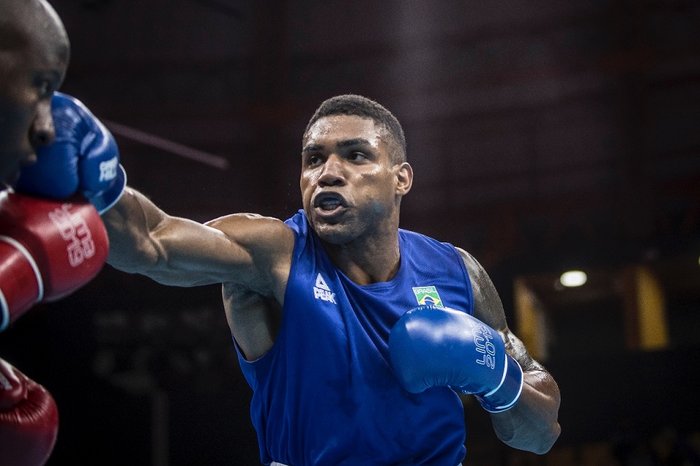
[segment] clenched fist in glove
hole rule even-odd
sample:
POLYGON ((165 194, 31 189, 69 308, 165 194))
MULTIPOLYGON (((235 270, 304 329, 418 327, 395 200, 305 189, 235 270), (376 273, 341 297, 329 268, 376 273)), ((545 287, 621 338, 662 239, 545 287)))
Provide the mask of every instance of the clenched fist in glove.
POLYGON ((124 190, 127 176, 119 163, 119 153, 117 145, 113 137, 106 127, 78 100, 66 94, 55 92, 52 101, 52 113, 55 129, 55 139, 52 144, 37 149, 37 162, 23 169, 16 186, 16 191, 37 196, 58 199, 64 199, 79 193, 91 201, 101 215, 118 201, 124 190))
POLYGON ((45 464, 50 455, 56 440, 58 429, 58 412, 56 404, 50 393, 43 387, 26 376, 4 360, 0 358, 0 465, 7 466, 40 466, 45 464))
POLYGON ((475 395, 483 407, 489 412, 502 412, 514 406, 520 396, 523 383, 523 372, 518 363, 506 352, 504 343, 497 331, 469 314, 456 310, 431 306, 420 306, 405 313, 393 327, 390 335, 389 348, 392 366, 403 387, 409 392, 418 393, 435 386, 449 386, 463 393, 475 395))
POLYGON ((107 257, 109 249, 107 233, 99 215, 93 205, 81 198, 68 201, 57 201, 37 198, 5 191, 0 194, 0 332, 37 302, 54 300, 67 295, 91 280, 101 269, 107 257))

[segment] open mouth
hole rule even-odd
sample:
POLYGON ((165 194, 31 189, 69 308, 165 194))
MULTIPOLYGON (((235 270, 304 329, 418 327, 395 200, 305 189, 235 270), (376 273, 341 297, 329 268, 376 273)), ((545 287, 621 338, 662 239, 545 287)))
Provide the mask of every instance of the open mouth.
POLYGON ((314 208, 326 213, 331 213, 336 211, 348 205, 342 195, 335 193, 321 193, 315 197, 313 204, 314 208))

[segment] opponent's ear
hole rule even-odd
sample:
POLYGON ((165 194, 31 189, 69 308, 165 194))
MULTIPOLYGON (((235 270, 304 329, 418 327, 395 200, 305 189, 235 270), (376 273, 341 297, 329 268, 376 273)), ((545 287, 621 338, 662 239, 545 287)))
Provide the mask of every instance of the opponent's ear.
POLYGON ((404 162, 395 166, 395 173, 397 182, 396 189, 396 194, 402 196, 408 193, 412 187, 413 177, 413 171, 411 166, 408 162, 404 162))

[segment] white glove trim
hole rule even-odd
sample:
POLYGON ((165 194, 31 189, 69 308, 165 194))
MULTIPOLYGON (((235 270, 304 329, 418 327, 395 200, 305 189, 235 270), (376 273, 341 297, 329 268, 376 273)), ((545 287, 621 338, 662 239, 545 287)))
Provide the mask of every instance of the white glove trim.
MULTIPOLYGON (((39 268, 30 252, 20 243, 13 238, 4 235, 0 235, 0 241, 3 241, 11 245, 21 253, 30 265, 34 273, 37 283, 38 291, 36 300, 34 302, 42 301, 44 293, 43 279, 39 268)), ((9 309, 3 294, 1 303, 2 307, 1 311, 2 315, 2 319, 0 322, 0 331, 4 330, 9 324, 10 317, 9 314, 9 309)))

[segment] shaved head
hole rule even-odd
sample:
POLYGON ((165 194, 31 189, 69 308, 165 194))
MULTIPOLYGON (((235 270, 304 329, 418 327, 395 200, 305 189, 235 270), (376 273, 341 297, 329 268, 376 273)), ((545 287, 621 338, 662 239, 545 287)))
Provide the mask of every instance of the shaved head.
POLYGON ((50 106, 53 93, 63 83, 69 59, 70 47, 64 26, 54 9, 45 0, 0 0, 0 183, 11 184, 22 166, 35 160, 37 146, 52 142, 53 136, 53 123, 50 106))
POLYGON ((16 51, 25 48, 34 43, 42 47, 53 48, 60 48, 67 62, 69 50, 68 36, 58 15, 50 4, 43 0, 0 0, 0 51, 16 51))

